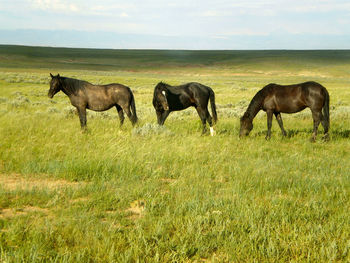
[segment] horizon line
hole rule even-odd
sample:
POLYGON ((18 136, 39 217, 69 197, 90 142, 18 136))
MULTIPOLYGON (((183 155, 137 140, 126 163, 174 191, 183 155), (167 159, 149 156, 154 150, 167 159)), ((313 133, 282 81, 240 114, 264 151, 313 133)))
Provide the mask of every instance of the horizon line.
POLYGON ((278 49, 267 49, 269 48, 263 49, 186 49, 156 48, 114 48, 92 47, 81 47, 73 46, 75 47, 65 46, 55 46, 41 45, 19 44, 0 43, 0 46, 10 46, 21 47, 44 48, 48 48, 71 49, 82 49, 89 50, 87 49, 102 50, 116 50, 123 51, 121 50, 132 51, 350 51, 350 48, 338 48, 320 49, 316 48, 312 49, 288 49, 284 48, 278 49))

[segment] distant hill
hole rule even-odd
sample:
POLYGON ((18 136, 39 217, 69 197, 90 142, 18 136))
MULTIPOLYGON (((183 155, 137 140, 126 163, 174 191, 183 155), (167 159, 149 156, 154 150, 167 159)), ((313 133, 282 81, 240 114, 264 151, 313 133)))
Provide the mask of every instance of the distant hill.
POLYGON ((303 68, 310 69, 320 67, 326 67, 332 65, 346 65, 350 60, 350 50, 236 50, 210 51, 178 50, 139 50, 105 49, 69 48, 39 47, 31 46, 0 45, 0 67, 7 68, 39 68, 72 69, 111 70, 145 70, 153 68, 159 69, 166 68, 205 67, 209 70, 216 68, 222 68, 233 69, 237 71, 262 69, 261 70, 288 68, 303 68))
POLYGON ((206 37, 190 36, 180 37, 172 36, 170 31, 169 36, 128 34, 122 34, 100 31, 94 32, 67 30, 32 30, 22 29, 20 30, 0 30, 0 44, 10 44, 40 46, 71 47, 94 48, 144 49, 188 49, 195 50, 226 49, 230 50, 237 49, 243 50, 252 49, 345 49, 350 48, 350 36, 326 35, 319 35, 301 34, 291 35, 284 32, 276 32, 270 35, 237 35, 221 37, 206 37))

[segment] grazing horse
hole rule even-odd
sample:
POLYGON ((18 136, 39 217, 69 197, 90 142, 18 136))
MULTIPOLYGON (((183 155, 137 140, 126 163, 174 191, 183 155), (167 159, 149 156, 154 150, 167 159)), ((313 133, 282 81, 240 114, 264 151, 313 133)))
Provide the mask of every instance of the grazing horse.
POLYGON ((270 84, 258 91, 251 101, 246 111, 240 120, 240 136, 247 136, 253 128, 252 121, 259 111, 262 110, 267 113, 267 131, 266 140, 270 139, 273 114, 275 115, 282 132, 282 136, 286 136, 286 132, 284 129, 282 119, 280 113, 295 113, 301 111, 307 107, 311 108, 314 126, 311 141, 315 141, 316 139, 318 127, 321 121, 324 131, 324 139, 328 140, 329 138, 328 132, 329 128, 329 94, 325 87, 324 87, 318 83, 310 81, 310 82, 284 86, 276 84, 270 84))
POLYGON ((70 78, 59 76, 61 75, 53 76, 50 72, 51 79, 49 92, 47 97, 52 98, 57 92, 61 91, 68 96, 72 105, 76 107, 79 115, 81 127, 82 129, 86 129, 86 109, 97 111, 104 111, 116 106, 120 120, 120 125, 122 125, 124 121, 124 110, 133 125, 137 122, 135 102, 133 94, 129 87, 119 84, 94 85, 86 81, 70 78))
POLYGON ((154 90, 153 103, 154 109, 155 107, 158 123, 159 125, 163 125, 170 112, 175 111, 179 111, 187 108, 191 106, 195 107, 203 125, 202 134, 206 133, 206 123, 207 121, 210 127, 210 132, 212 136, 214 135, 213 122, 217 122, 217 117, 215 101, 215 96, 214 92, 211 88, 201 84, 193 82, 178 86, 171 86, 165 83, 161 82, 156 85, 154 90), (210 116, 207 106, 210 98, 210 101, 213 118, 210 116))

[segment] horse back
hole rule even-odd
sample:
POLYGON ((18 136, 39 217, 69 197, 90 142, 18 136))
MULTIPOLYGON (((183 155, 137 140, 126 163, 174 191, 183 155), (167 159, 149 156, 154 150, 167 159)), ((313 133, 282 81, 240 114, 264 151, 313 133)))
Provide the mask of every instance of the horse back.
POLYGON ((265 95, 263 106, 264 110, 272 110, 276 112, 293 113, 298 112, 308 107, 314 106, 318 108, 323 106, 324 103, 323 96, 325 88, 321 85, 319 83, 310 81, 302 83, 290 85, 286 85, 270 84, 264 87, 264 97, 265 95))
POLYGON ((205 106, 209 103, 208 102, 211 92, 213 92, 211 88, 202 84, 195 82, 190 82, 192 83, 188 83, 184 89, 184 92, 190 101, 191 102, 191 106, 205 106))
POLYGON ((212 92, 213 92, 211 88, 207 86, 200 83, 194 82, 190 82, 192 83, 188 83, 188 88, 193 92, 197 92, 199 94, 205 95, 209 95, 211 91, 212 92))
POLYGON ((132 94, 130 88, 121 84, 112 83, 105 85, 92 85, 92 84, 85 86, 84 92, 87 102, 87 106, 89 109, 101 111, 109 109, 117 104, 121 106, 127 105, 131 102, 132 94))
POLYGON ((191 106, 195 107, 208 104, 209 97, 211 90, 210 88, 206 86, 196 82, 192 82, 177 86, 171 86, 167 88, 170 93, 168 96, 168 100, 169 106, 172 111, 176 111, 185 109, 191 106))

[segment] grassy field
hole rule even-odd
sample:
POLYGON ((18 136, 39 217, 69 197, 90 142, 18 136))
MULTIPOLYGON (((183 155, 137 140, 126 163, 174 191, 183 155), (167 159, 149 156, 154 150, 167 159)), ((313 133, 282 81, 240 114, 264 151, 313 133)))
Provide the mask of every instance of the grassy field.
POLYGON ((0 46, 0 262, 269 262, 350 262, 350 247, 350 51, 168 51, 72 49, 0 46), (238 140, 239 118, 256 92, 268 83, 292 84, 308 80, 318 81, 329 90, 331 101, 331 141, 323 142, 320 134, 316 143, 309 142, 312 130, 311 114, 308 109, 295 115, 282 115, 288 136, 283 139, 276 121, 273 121, 272 139, 265 142, 266 116, 261 112, 254 121, 254 129, 248 138, 238 140), (89 131, 82 134, 77 114, 64 93, 58 93, 51 101, 47 96, 50 72, 96 83, 120 82, 128 86, 134 91, 140 123, 133 128, 127 119, 124 127, 120 128, 116 110, 112 109, 102 113, 88 112, 87 123, 89 131), (161 80, 173 85, 193 81, 200 82, 213 88, 216 94, 219 121, 215 128, 218 134, 214 137, 201 136, 201 124, 194 109, 173 113, 168 117, 164 127, 158 127, 152 103, 153 88, 161 80))

